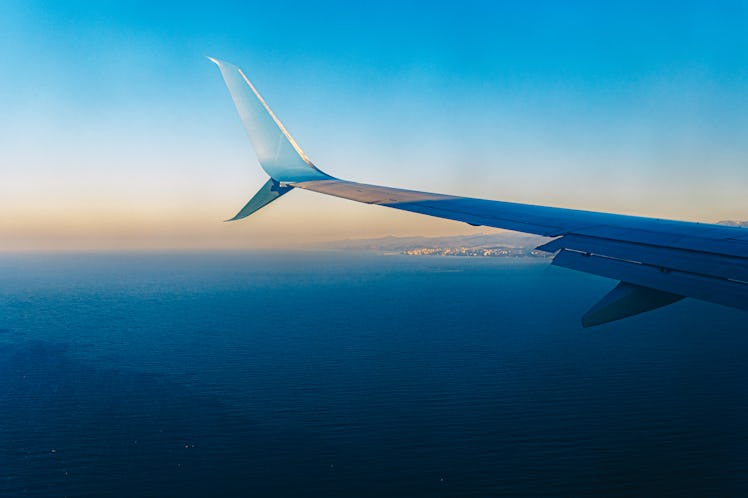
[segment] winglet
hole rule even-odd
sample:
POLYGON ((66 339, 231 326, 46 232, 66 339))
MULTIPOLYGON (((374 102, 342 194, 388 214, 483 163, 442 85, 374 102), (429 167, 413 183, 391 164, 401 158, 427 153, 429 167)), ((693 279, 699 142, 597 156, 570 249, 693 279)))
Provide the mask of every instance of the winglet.
POLYGON ((287 185, 283 185, 271 178, 261 188, 234 217, 224 221, 236 221, 247 217, 269 204, 281 196, 293 189, 294 187, 287 185))
POLYGON ((309 159, 291 136, 241 69, 234 65, 208 56, 208 59, 217 65, 227 86, 261 166, 271 178, 283 183, 291 183, 318 180, 327 180, 332 178, 317 168, 309 159))

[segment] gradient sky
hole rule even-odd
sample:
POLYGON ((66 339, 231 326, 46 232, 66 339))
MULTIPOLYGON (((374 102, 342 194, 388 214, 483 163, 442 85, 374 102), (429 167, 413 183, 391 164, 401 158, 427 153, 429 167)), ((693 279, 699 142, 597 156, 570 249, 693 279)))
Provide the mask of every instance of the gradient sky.
POLYGON ((225 248, 295 246, 312 241, 362 237, 475 233, 486 229, 296 191, 244 222, 225 223, 267 179, 257 163, 216 67, 204 58, 208 54, 241 66, 310 158, 325 171, 346 179, 469 196, 707 222, 748 217, 748 2, 622 2, 614 7, 604 2, 459 2, 443 6, 430 2, 231 2, 212 1, 202 6, 179 2, 44 2, 4 0, 0 6, 0 208, 1 250, 225 248))

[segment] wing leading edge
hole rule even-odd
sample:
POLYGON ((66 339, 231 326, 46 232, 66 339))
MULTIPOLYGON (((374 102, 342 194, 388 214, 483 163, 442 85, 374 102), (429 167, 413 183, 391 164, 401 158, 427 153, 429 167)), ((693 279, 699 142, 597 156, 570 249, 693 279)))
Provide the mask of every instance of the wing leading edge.
POLYGON ((687 296, 748 311, 748 230, 738 227, 675 221, 461 197, 358 183, 338 179, 323 172, 310 161, 265 102, 241 69, 228 63, 211 59, 220 69, 260 163, 271 179, 232 220, 245 218, 295 187, 350 200, 478 225, 529 233, 555 238, 537 249, 555 254, 552 264, 618 280, 619 284, 584 315, 581 323, 586 327, 609 322, 661 307, 687 296))

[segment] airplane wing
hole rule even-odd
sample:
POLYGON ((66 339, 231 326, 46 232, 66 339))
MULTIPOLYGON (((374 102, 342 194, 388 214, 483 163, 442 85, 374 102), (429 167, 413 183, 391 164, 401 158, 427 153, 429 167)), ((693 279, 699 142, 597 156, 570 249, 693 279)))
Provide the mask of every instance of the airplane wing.
POLYGON ((247 217, 294 188, 300 188, 350 200, 464 222, 476 226, 488 226, 555 238, 537 249, 555 254, 551 264, 618 280, 618 284, 582 317, 583 327, 594 326, 655 309, 689 297, 741 309, 748 310, 748 228, 656 219, 462 197, 365 184, 338 179, 323 172, 311 162, 271 110, 241 69, 231 64, 209 58, 218 65, 260 163, 270 179, 231 221, 247 217))

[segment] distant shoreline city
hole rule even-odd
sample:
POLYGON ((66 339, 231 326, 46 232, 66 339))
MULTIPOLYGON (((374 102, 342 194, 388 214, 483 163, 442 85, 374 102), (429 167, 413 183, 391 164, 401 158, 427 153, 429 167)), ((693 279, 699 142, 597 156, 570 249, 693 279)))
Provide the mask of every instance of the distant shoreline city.
POLYGON ((373 239, 345 240, 332 243, 327 247, 341 250, 370 251, 411 256, 489 257, 496 258, 521 258, 525 257, 542 258, 550 257, 550 254, 534 249, 548 240, 542 237, 532 236, 510 232, 501 232, 484 234, 440 237, 388 237, 373 239))
POLYGON ((543 251, 539 251, 532 248, 500 247, 439 247, 435 248, 425 247, 416 247, 403 250, 401 254, 412 256, 445 256, 468 257, 491 257, 510 258, 535 257, 546 258, 552 256, 551 254, 543 251))
MULTIPOLYGON (((391 236, 372 239, 354 239, 335 241, 323 245, 323 249, 329 249, 359 251, 369 251, 410 256, 488 257, 495 258, 552 258, 553 254, 535 249, 551 239, 548 238, 506 231, 500 232, 469 235, 434 237, 413 236, 409 237, 397 237, 391 236)), ((726 220, 716 223, 724 225, 748 228, 748 221, 736 221, 726 220)))

